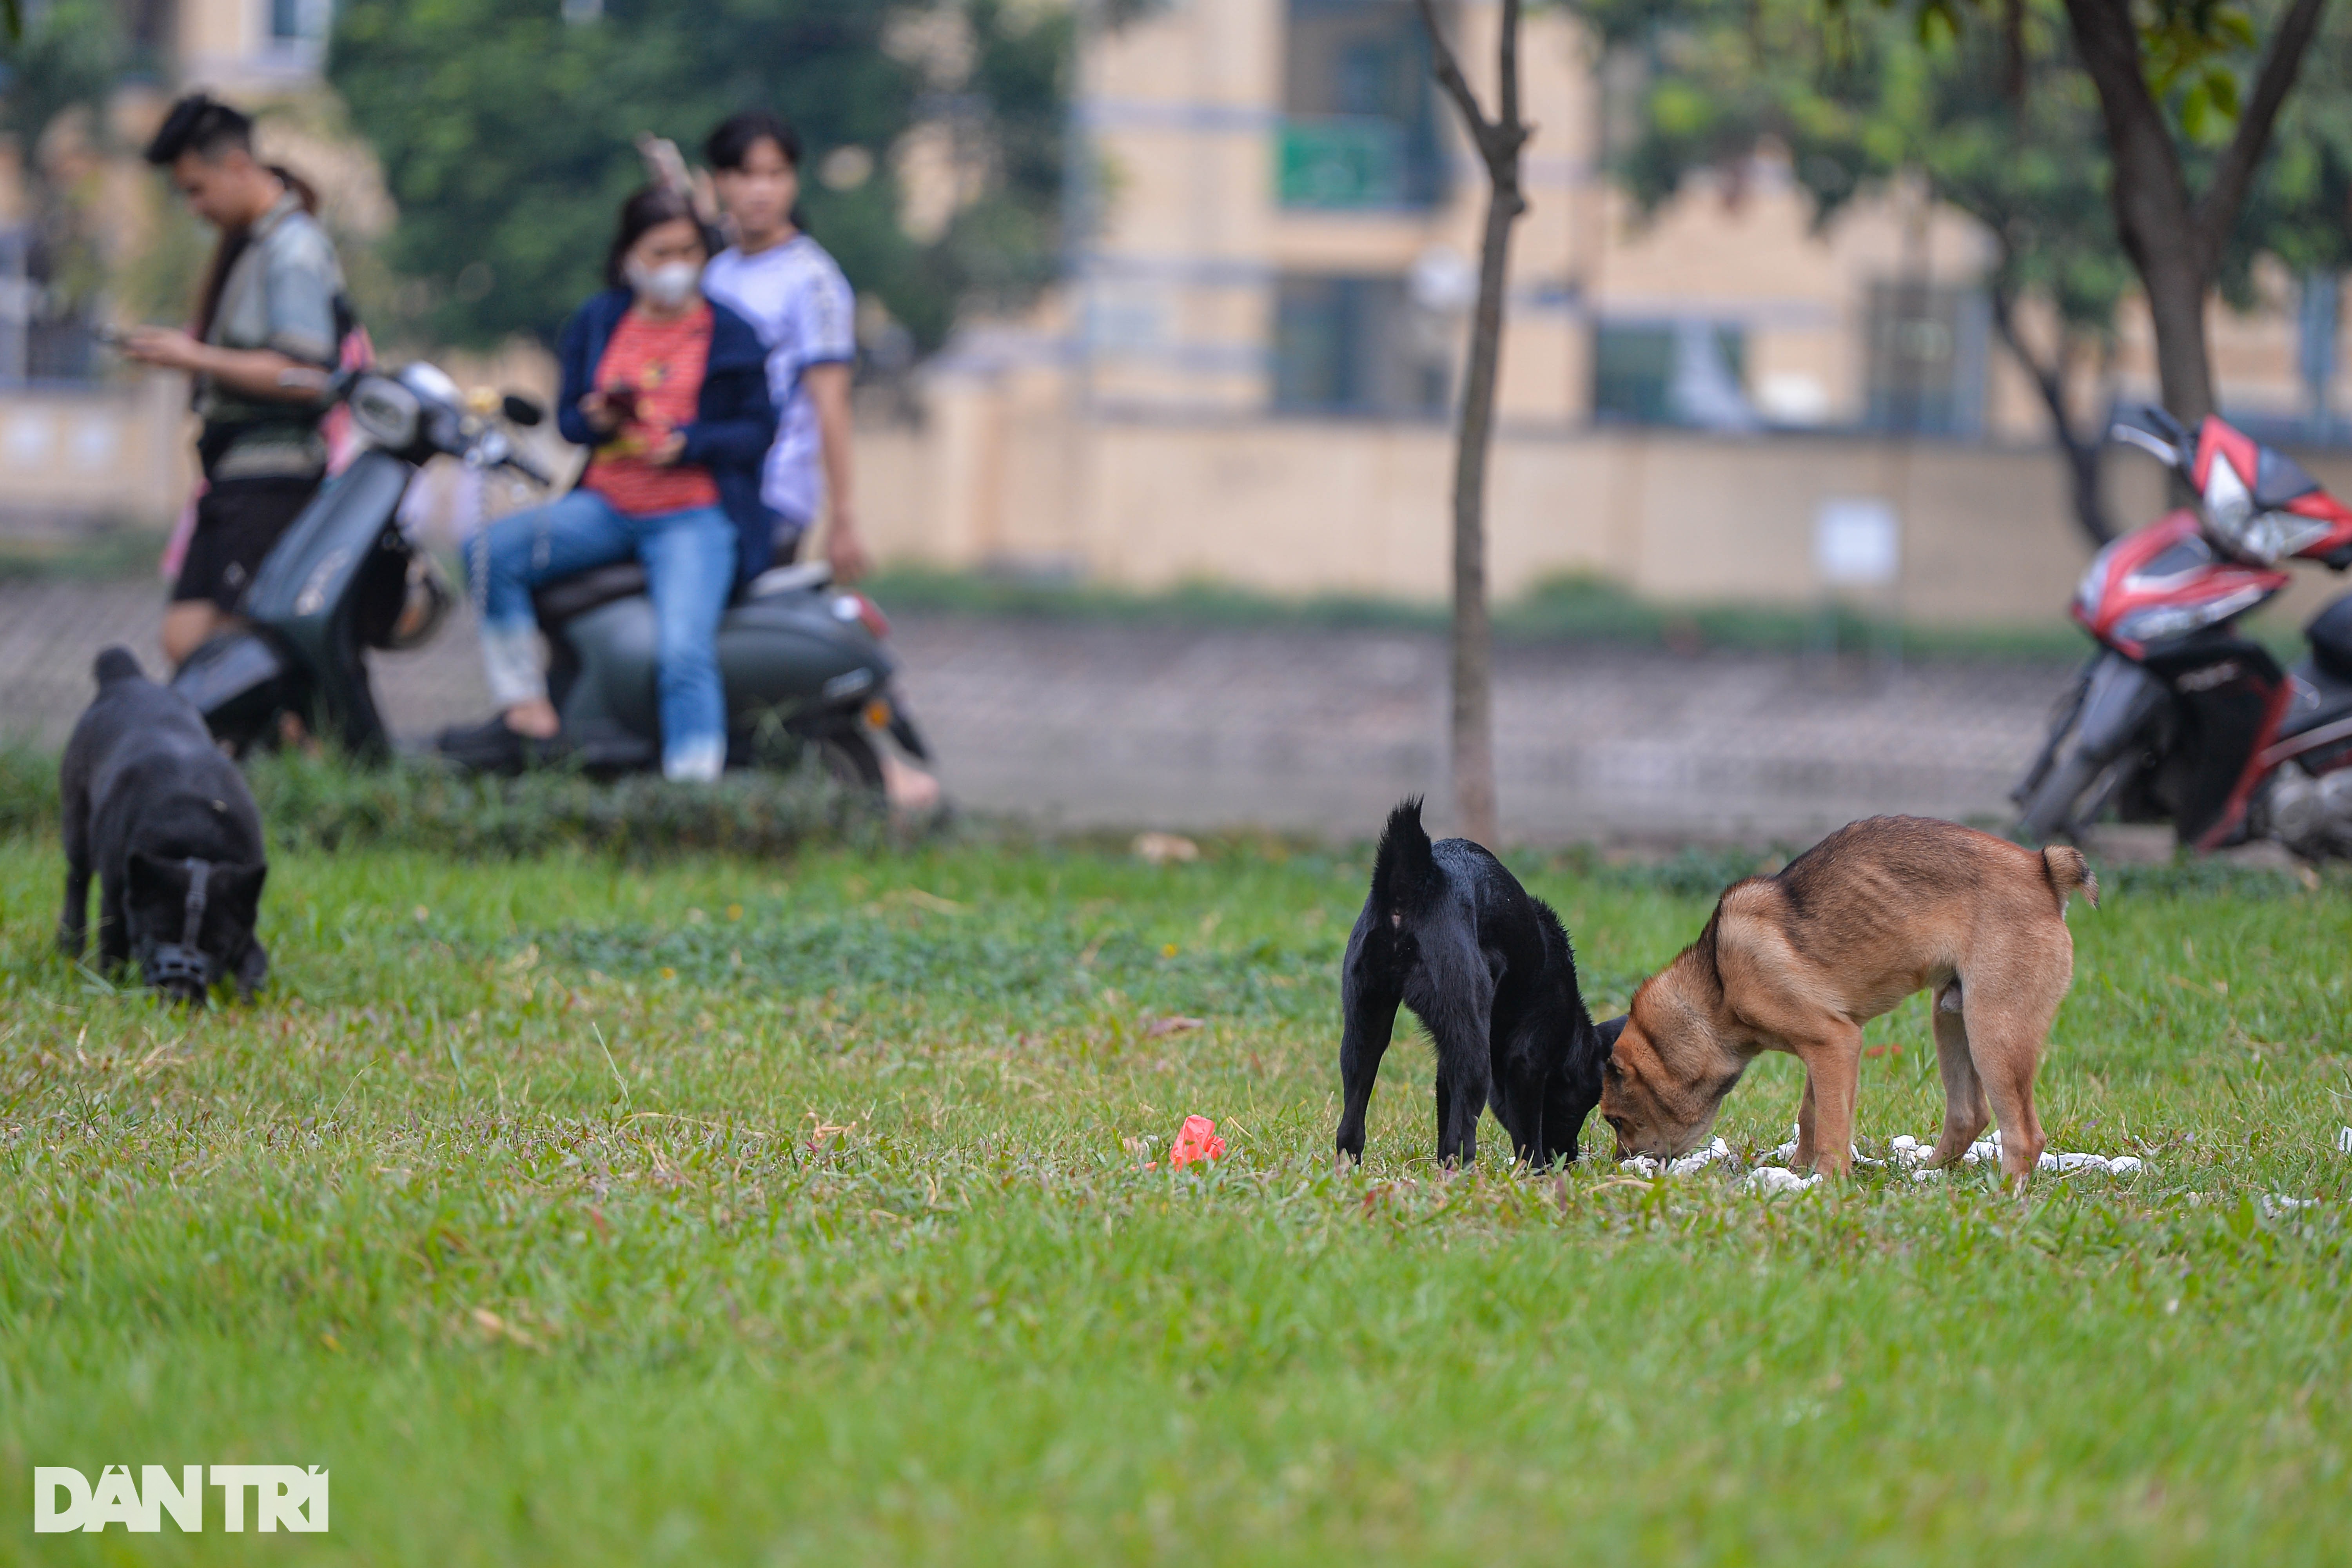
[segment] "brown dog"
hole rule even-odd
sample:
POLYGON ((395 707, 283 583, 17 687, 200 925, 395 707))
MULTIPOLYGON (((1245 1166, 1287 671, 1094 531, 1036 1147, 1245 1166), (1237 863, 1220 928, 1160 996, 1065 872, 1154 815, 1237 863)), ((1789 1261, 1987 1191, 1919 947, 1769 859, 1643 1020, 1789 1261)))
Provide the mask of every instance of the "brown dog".
POLYGON ((1618 1134, 1620 1155, 1682 1156, 1705 1142, 1721 1102, 1759 1053, 1777 1049, 1797 1056, 1807 1070, 1795 1163, 1842 1175, 1848 1171, 1864 1025, 1925 987, 1936 993, 1933 1024, 1948 1108, 1932 1163, 1954 1162, 1986 1128, 1988 1095, 2002 1127, 2002 1170, 2019 1184, 2033 1171, 2045 1142, 2031 1098, 2041 1050, 2072 979, 2073 943, 2063 916, 2069 893, 2079 888, 2095 907, 2097 884, 2078 850, 2056 846, 2038 853, 1953 823, 1913 817, 1875 817, 1842 827, 1770 878, 1751 878, 1728 888, 1698 940, 1634 994, 1628 1021, 1604 1068, 1600 1110, 1618 1134))

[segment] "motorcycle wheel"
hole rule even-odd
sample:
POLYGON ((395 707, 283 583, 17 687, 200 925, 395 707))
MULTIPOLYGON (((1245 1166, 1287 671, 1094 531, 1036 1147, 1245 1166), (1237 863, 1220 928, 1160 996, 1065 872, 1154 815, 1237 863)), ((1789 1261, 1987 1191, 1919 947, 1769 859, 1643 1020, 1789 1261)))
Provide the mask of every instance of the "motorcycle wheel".
POLYGON ((870 738, 860 729, 845 727, 818 736, 813 742, 819 759, 829 777, 846 790, 880 795, 885 785, 880 758, 870 738))

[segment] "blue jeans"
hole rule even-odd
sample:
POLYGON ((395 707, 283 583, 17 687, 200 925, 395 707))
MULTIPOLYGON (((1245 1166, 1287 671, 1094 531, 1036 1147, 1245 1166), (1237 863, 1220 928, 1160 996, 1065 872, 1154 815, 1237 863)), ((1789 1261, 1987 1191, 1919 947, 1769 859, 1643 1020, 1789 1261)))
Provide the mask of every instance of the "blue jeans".
POLYGON ((737 558, 735 528, 716 506, 644 517, 625 515, 594 491, 577 489, 549 505, 508 516, 481 531, 470 544, 468 561, 490 693, 501 709, 548 697, 531 593, 535 585, 635 555, 644 563, 657 626, 657 686, 665 776, 676 779, 716 779, 723 767, 727 745, 726 702, 715 651, 715 633, 732 589, 737 558))

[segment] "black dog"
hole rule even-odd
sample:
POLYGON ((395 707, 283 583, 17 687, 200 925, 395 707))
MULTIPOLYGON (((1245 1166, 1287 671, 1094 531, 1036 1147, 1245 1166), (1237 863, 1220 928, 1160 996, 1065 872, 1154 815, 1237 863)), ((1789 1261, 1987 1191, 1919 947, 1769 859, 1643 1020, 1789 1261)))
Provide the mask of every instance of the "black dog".
POLYGON ((74 958, 83 952, 89 883, 94 869, 100 879, 100 957, 110 967, 137 956, 145 984, 184 1000, 201 999, 225 975, 249 996, 268 975, 268 955, 254 932, 267 868, 259 815, 242 774, 215 747, 199 713, 179 695, 145 679, 133 655, 118 647, 101 652, 94 667, 100 694, 77 723, 60 766, 67 875, 58 944, 74 958))
POLYGON ((1602 1067, 1624 1019, 1595 1026, 1580 996, 1570 942, 1554 910, 1534 897, 1485 848, 1458 837, 1433 844, 1422 825, 1417 796, 1392 811, 1379 846, 1367 902, 1351 934, 1342 970, 1343 1037, 1339 1059, 1346 1100, 1336 1142, 1340 1153, 1360 1162, 1367 1108, 1400 1003, 1411 1008, 1430 1034, 1436 1054, 1435 1094, 1440 1162, 1475 1162, 1476 1119, 1490 1101, 1521 1159, 1539 1168, 1576 1157, 1580 1129, 1600 1097, 1602 1067))

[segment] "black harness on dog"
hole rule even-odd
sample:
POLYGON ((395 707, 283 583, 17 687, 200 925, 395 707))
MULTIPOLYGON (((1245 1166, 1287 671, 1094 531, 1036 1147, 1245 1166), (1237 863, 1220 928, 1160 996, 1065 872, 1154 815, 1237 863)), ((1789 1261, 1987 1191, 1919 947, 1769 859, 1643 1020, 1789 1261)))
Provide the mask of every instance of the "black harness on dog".
POLYGON ((184 986, 200 995, 210 989, 215 961, 198 946, 213 863, 192 857, 185 861, 190 876, 184 907, 184 928, 180 942, 156 944, 142 964, 148 984, 158 987, 184 986))

